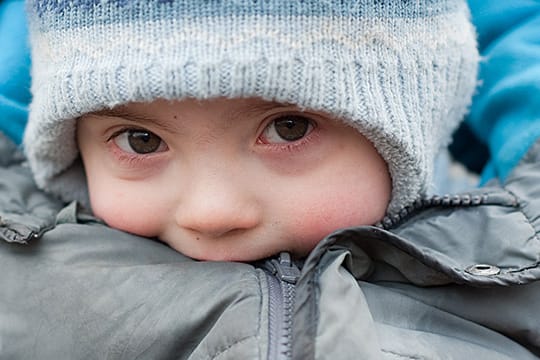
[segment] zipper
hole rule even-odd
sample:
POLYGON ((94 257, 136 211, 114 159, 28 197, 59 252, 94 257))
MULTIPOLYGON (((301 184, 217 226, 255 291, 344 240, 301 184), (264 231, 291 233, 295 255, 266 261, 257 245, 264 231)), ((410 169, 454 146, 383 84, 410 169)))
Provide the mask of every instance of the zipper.
POLYGON ((292 327, 295 293, 295 285, 300 275, 300 271, 296 265, 292 262, 290 254, 286 252, 281 252, 277 258, 270 259, 264 262, 262 266, 265 272, 268 281, 269 301, 269 332, 268 351, 267 360, 290 360, 292 356, 292 327))
POLYGON ((511 194, 503 192, 487 192, 481 189, 469 193, 453 194, 446 194, 442 196, 436 195, 415 200, 412 204, 403 207, 398 211, 388 214, 378 223, 375 226, 388 230, 396 227, 404 221, 422 210, 435 207, 443 207, 447 208, 456 207, 470 207, 484 205, 499 205, 515 207, 519 206, 517 199, 511 194))

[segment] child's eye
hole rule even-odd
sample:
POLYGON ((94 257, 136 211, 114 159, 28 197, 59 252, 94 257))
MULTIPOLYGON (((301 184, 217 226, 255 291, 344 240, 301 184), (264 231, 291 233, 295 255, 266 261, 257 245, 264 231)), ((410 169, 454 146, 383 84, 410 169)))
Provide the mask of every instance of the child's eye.
POLYGON ((303 116, 297 115, 288 115, 286 116, 282 116, 272 121, 264 130, 261 139, 264 143, 280 143, 293 142, 301 139, 312 131, 313 127, 313 124, 311 120, 303 116))
POLYGON ((149 131, 141 129, 126 129, 128 130, 123 130, 113 136, 113 140, 120 149, 128 153, 145 154, 159 152, 167 150, 167 146, 161 138, 155 134, 149 131))

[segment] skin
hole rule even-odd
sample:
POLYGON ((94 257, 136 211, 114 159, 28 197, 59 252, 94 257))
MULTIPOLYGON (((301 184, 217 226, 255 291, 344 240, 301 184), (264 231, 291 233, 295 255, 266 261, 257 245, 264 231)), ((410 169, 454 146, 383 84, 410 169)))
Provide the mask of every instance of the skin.
POLYGON ((257 260, 285 250, 298 257, 305 256, 326 235, 339 228, 375 223, 383 217, 390 199, 391 182, 386 164, 368 140, 345 124, 322 113, 300 109, 294 106, 255 99, 219 99, 208 100, 156 101, 150 103, 133 103, 110 110, 83 116, 78 122, 77 138, 87 177, 92 210, 110 226, 138 235, 157 238, 183 254, 199 260, 248 261, 257 260), (291 124, 292 130, 283 125, 291 124))

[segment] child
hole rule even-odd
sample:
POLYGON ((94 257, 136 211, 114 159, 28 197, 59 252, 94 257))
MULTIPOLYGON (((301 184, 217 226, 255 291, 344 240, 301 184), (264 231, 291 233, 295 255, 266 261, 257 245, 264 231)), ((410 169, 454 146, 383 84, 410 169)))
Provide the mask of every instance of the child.
POLYGON ((449 142, 450 134, 465 113, 475 85, 478 55, 466 5, 462 1, 380 2, 285 2, 276 0, 245 4, 241 2, 125 1, 30 1, 30 30, 33 49, 33 100, 25 141, 26 154, 39 186, 67 201, 79 200, 112 227, 143 236, 156 237, 182 253, 197 259, 251 261, 286 250, 302 258, 327 234, 339 228, 378 223, 386 213, 397 214, 426 193, 432 176, 434 155, 449 142))
MULTIPOLYGON (((391 215, 378 226, 361 226, 336 232, 320 241, 297 270, 286 253, 255 263, 195 261, 161 244, 106 226, 35 189, 20 158, 1 162, 0 193, 0 247, 0 357, 54 359, 369 359, 394 358, 437 359, 537 359, 540 351, 537 315, 540 304, 540 259, 539 143, 533 146, 504 184, 453 197, 415 200, 426 191, 432 153, 465 106, 472 86, 474 61, 467 62, 472 35, 461 3, 432 1, 374 2, 357 4, 252 2, 239 16, 241 3, 199 2, 181 9, 169 3, 37 1, 32 19, 35 59, 33 122, 27 134, 28 152, 40 185, 67 199, 76 199, 77 186, 87 183, 77 155, 80 148, 88 175, 92 208, 112 225, 116 203, 140 224, 158 212, 173 219, 195 211, 204 191, 213 196, 209 212, 222 213, 215 200, 238 200, 249 219, 261 219, 239 227, 203 232, 176 227, 191 249, 198 239, 239 240, 243 247, 232 251, 248 258, 262 256, 272 242, 257 243, 254 253, 240 253, 258 231, 282 233, 282 222, 305 231, 312 215, 297 207, 306 190, 292 180, 312 180, 313 171, 335 164, 335 171, 314 178, 322 188, 331 177, 359 179, 367 164, 344 167, 320 148, 353 160, 366 156, 389 172, 392 191, 382 205, 391 215), (158 198, 121 204, 123 190, 133 196, 170 194, 173 210, 155 208, 158 198), (100 194, 101 177, 116 191, 115 200, 100 194), (97 138, 90 136, 102 123, 120 127, 97 138), (234 36, 217 37, 233 24, 227 20, 236 19, 234 36), (158 191, 172 176, 179 186, 158 191), (257 189, 255 181, 285 181, 257 189), (274 213, 291 208, 300 213, 294 223, 290 213, 274 213), (171 34, 162 34, 170 25, 182 28, 171 34), (178 39, 189 45, 173 51, 178 39), (299 58, 288 66, 291 53, 299 58), (138 10, 149 16, 143 22, 138 10)), ((331 202, 326 187, 310 196, 325 198, 325 212, 351 215, 331 202)), ((341 226, 334 217, 319 226, 341 226)), ((207 248, 201 258, 220 257, 207 248)), ((350 189, 348 193, 371 195, 368 190, 350 189)), ((297 239, 287 239, 278 246, 288 248, 297 239)), ((166 231, 158 236, 176 246, 166 231)), ((365 213, 378 218, 377 211, 366 206, 365 213)), ((4 148, 0 153, 8 158, 13 154, 4 148)))

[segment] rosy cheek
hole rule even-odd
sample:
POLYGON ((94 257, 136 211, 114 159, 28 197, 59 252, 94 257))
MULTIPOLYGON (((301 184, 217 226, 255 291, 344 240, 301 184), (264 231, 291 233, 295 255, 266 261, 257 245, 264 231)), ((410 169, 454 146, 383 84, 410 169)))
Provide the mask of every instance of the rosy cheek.
MULTIPOLYGON (((110 226, 114 228, 142 236, 149 237, 153 237, 158 235, 161 227, 160 215, 161 211, 152 206, 152 202, 144 195, 132 196, 133 193, 119 190, 114 186, 108 186, 105 192, 95 189, 90 186, 90 198, 92 207, 94 214, 110 226)), ((135 195, 142 193, 135 191, 135 195)), ((125 189, 127 187, 121 186, 125 189)))
POLYGON ((364 225, 370 225, 375 223, 384 217, 387 202, 378 199, 385 199, 386 193, 380 193, 380 198, 364 196, 362 202, 352 199, 358 199, 348 194, 335 194, 329 197, 325 197, 322 202, 313 202, 302 212, 298 211, 298 220, 291 223, 295 237, 295 247, 294 252, 300 254, 305 255, 311 250, 323 239, 332 232, 343 228, 364 225))
POLYGON ((295 234, 295 247, 297 251, 304 252, 311 250, 325 237, 332 232, 338 229, 349 226, 358 225, 359 223, 352 219, 348 219, 342 216, 336 216, 335 213, 315 211, 311 211, 306 214, 301 221, 294 223, 293 227, 297 230, 292 232, 295 234))

